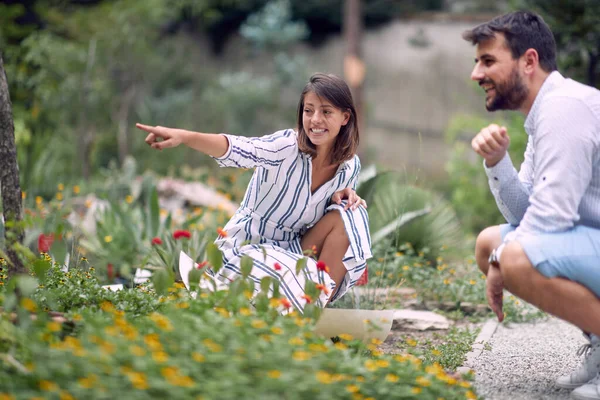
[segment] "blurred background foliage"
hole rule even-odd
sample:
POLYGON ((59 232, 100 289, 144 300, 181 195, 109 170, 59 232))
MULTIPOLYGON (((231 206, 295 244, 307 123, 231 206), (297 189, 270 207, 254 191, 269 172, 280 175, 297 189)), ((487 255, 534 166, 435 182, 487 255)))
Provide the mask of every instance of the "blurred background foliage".
MULTIPOLYGON (((81 0, 25 1, 1 0, 0 5, 0 45, 10 85, 22 186, 31 200, 35 195, 51 200, 59 183, 81 185, 82 192, 104 192, 110 171, 120 170, 129 155, 135 155, 137 170, 204 181, 217 174, 213 161, 183 147, 157 154, 148 150, 134 127, 135 121, 213 132, 228 132, 250 136, 261 135, 289 126, 295 122, 296 104, 288 94, 297 94, 311 72, 306 59, 289 51, 292 45, 300 42, 319 47, 328 36, 341 34, 344 0, 272 0, 81 0), (199 40, 208 40, 211 51, 218 56, 234 34, 243 37, 245 55, 261 60, 269 75, 256 76, 249 71, 208 63, 194 50, 199 40), (197 172, 185 173, 184 164, 197 172)), ((378 229, 404 212, 431 206, 435 211, 403 227, 401 240, 408 240, 427 250, 439 248, 445 238, 461 238, 456 229, 472 234, 491 224, 503 222, 489 191, 480 160, 471 153, 469 142, 473 134, 491 121, 471 115, 456 115, 446 128, 446 140, 452 151, 445 179, 435 183, 394 173, 378 177, 377 196, 362 188, 364 196, 375 205, 369 210, 378 229)), ((557 35, 560 68, 584 82, 598 86, 600 43, 600 2, 593 0, 554 1, 536 0, 507 0, 492 8, 487 1, 461 1, 467 11, 493 13, 526 7, 541 13, 557 35)), ((437 0, 363 0, 363 22, 366 29, 376 28, 392 20, 425 11, 445 11, 459 1, 437 0)), ((515 167, 521 163, 526 140, 522 116, 501 113, 493 116, 507 126, 512 139, 510 151, 515 167)), ((250 175, 241 171, 236 186, 242 187, 250 175)))

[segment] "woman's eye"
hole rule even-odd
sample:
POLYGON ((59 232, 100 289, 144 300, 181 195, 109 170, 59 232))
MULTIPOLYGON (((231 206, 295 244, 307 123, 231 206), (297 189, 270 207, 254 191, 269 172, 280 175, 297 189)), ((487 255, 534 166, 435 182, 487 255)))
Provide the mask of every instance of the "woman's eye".
POLYGON ((305 114, 306 113, 310 113, 312 111, 308 109, 304 109, 305 114))

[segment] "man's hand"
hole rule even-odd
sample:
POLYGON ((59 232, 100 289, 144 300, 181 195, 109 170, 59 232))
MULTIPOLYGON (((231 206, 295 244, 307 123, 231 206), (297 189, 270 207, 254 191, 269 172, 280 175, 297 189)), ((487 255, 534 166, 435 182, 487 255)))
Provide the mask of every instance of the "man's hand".
POLYGON ((503 281, 500 270, 497 266, 490 264, 488 271, 486 285, 486 292, 488 303, 493 311, 497 316, 499 322, 502 322, 504 318, 503 307, 503 281))
POLYGON ((496 165, 505 155, 510 143, 510 139, 507 133, 506 127, 501 127, 495 124, 492 124, 487 127, 482 129, 473 139, 471 143, 473 150, 484 158, 487 167, 490 168, 496 165))
POLYGON ((346 205, 344 209, 348 210, 350 207, 353 211, 361 205, 367 209, 367 205, 365 200, 360 198, 353 189, 348 187, 337 192, 332 195, 331 202, 337 204, 341 204, 344 199, 348 200, 346 205))

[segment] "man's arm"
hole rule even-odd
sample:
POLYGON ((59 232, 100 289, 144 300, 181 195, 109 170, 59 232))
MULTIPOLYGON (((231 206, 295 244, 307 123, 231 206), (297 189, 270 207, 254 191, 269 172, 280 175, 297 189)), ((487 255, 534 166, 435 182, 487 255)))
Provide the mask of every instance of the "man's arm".
POLYGON ((544 104, 544 112, 540 115, 538 125, 535 133, 533 146, 535 150, 533 190, 530 199, 530 204, 518 228, 505 238, 505 242, 520 237, 533 234, 565 231, 573 227, 580 218, 578 208, 591 180, 595 152, 600 150, 596 130, 600 123, 584 102, 578 99, 564 98, 551 98, 544 104))
POLYGON ((484 160, 484 165, 491 191, 495 198, 498 208, 509 224, 518 225, 522 220, 529 205, 529 196, 531 195, 533 184, 533 148, 531 136, 528 141, 524 161, 518 174, 507 152, 500 162, 492 167, 488 168, 484 160))

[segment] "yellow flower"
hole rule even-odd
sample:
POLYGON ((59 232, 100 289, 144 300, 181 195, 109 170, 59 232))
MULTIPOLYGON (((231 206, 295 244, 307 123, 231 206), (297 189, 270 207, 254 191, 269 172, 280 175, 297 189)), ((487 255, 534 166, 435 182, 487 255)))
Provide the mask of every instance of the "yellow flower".
POLYGON ((107 243, 113 242, 111 241, 113 240, 112 236, 108 235, 104 237, 104 241, 107 243))
POLYGON ((218 344, 211 339, 204 339, 203 342, 204 345, 212 351, 215 352, 221 352, 222 350, 222 346, 218 344))
POLYGON ((389 362, 386 360, 378 360, 377 359, 376 364, 379 368, 385 368, 389 367, 389 362))
POLYGON ((411 390, 412 393, 415 394, 420 394, 422 391, 423 390, 419 387, 413 387, 411 390))
POLYGON ((153 351, 157 351, 162 350, 162 347, 158 334, 153 333, 155 334, 148 334, 144 336, 144 341, 147 346, 153 351))
POLYGON ((313 343, 308 346, 310 351, 317 353, 321 352, 322 353, 329 351, 329 349, 326 345, 322 344, 315 344, 313 343))
POLYGON ((421 386, 425 387, 430 386, 431 382, 426 378, 422 376, 416 378, 416 383, 421 386))
POLYGON ((28 298, 22 298, 21 302, 21 306, 26 310, 33 313, 37 311, 37 304, 32 299, 28 298))
POLYGON ((377 346, 381 345, 383 342, 384 341, 374 338, 372 340, 371 338, 371 343, 377 346))
POLYGON ((77 185, 76 184, 73 188, 73 193, 75 194, 79 194, 80 192, 80 187, 77 185))
POLYGON ((440 356, 442 354, 439 350, 435 349, 431 351, 432 354, 436 356, 440 356))
POLYGON ((131 204, 133 201, 133 196, 129 195, 128 194, 125 198, 125 200, 127 204, 131 204))
POLYGON ((247 308, 244 307, 239 309, 239 313, 243 316, 248 316, 252 314, 251 310, 247 308))
POLYGON ((201 363, 205 361, 205 356, 197 352, 193 352, 192 355, 192 359, 197 362, 201 363))
POLYGON ((316 373, 316 377, 317 381, 323 384, 330 384, 333 382, 333 378, 331 374, 325 371, 319 371, 316 373))
POLYGON ((100 346, 104 352, 108 354, 112 354, 114 353, 116 349, 114 345, 112 343, 104 341, 100 346))
POLYGON ((282 374, 281 371, 277 370, 271 370, 269 371, 268 371, 267 375, 269 378, 276 379, 280 378, 282 374))
POLYGON ((406 265, 405 265, 401 268, 405 271, 406 271, 410 270, 410 266, 406 265))
POLYGON ((461 381, 459 384, 459 386, 466 388, 470 388, 471 386, 471 384, 470 383, 465 381, 461 381))
POLYGON ((261 336, 260 334, 260 339, 261 339, 267 342, 271 342, 272 340, 271 336, 267 334, 262 334, 261 336))
POLYGON ((348 334, 341 334, 337 336, 342 340, 349 341, 350 341, 354 339, 352 335, 348 334))
POLYGON ((449 285, 451 281, 448 279, 444 279, 443 282, 444 285, 449 285))
POLYGON ((477 399, 477 396, 473 392, 469 390, 469 391, 466 392, 466 398, 469 399, 477 399))
POLYGON ((338 342, 333 345, 339 350, 347 350, 348 348, 348 346, 343 343, 339 342, 338 342))
POLYGON ((60 191, 63 191, 64 189, 64 184, 60 183, 57 185, 57 189, 60 191))
POLYGON ((25 197, 27 197, 26 192, 22 192, 22 198, 23 200, 27 198, 25 197))
POLYGON ((267 325, 265 321, 256 319, 251 322, 251 326, 256 329, 262 329, 266 327, 267 325))
POLYGON ((417 341, 416 341, 413 339, 407 339, 406 342, 409 346, 414 347, 417 345, 417 341))
POLYGON ((54 332, 59 332, 62 330, 62 326, 60 323, 53 321, 49 322, 48 322, 46 326, 49 331, 54 332))
POLYGON ((58 386, 57 384, 47 380, 42 380, 39 382, 39 386, 42 391, 56 391, 58 390, 58 386))
POLYGON ((292 358, 297 361, 304 361, 308 360, 312 358, 312 355, 309 353, 305 351, 297 351, 293 353, 292 358))
POLYGON ((145 355, 146 352, 144 348, 143 348, 139 346, 135 345, 130 348, 130 352, 135 356, 136 356, 140 357, 145 355))
POLYGON ((372 372, 377 370, 379 368, 374 360, 366 360, 364 364, 367 370, 372 372))
POLYGON ((279 327, 273 327, 272 329, 271 327, 271 332, 276 335, 279 335, 283 333, 283 329, 279 327))
POLYGON ((43 202, 43 200, 41 196, 36 196, 35 201, 38 206, 42 204, 43 202))
POLYGON ((60 400, 74 400, 74 397, 69 393, 65 391, 61 391, 60 396, 60 400))
POLYGON ((187 302, 181 302, 176 305, 176 307, 181 309, 185 309, 189 308, 189 303, 187 302))
POLYGON ((95 384, 98 378, 95 374, 91 374, 87 377, 78 379, 78 382, 81 387, 88 389, 92 388, 95 384))
POLYGON ((56 197, 57 200, 62 201, 63 199, 63 194, 61 192, 57 192, 55 197, 56 197))
POLYGON ((171 331, 174 329, 169 319, 165 316, 155 312, 151 314, 149 318, 157 325, 157 327, 164 331, 171 331))
POLYGON ((137 372, 132 372, 134 371, 127 373, 127 376, 135 389, 141 390, 145 390, 149 388, 146 377, 143 373, 137 372))
POLYGON ((153 360, 158 363, 164 363, 168 361, 168 354, 163 351, 156 351, 158 352, 153 352, 152 355, 153 360))
POLYGON ((470 286, 471 285, 475 285, 476 283, 476 281, 472 279, 469 281, 470 286))
POLYGON ((350 392, 351 393, 357 393, 360 389, 359 385, 351 384, 346 386, 346 391, 350 392))
POLYGON ((0 400, 14 400, 16 399, 13 395, 5 393, 0 393, 0 400))
POLYGON ((394 383, 398 381, 399 379, 400 378, 396 375, 392 374, 387 374, 385 380, 386 378, 386 381, 394 383))

